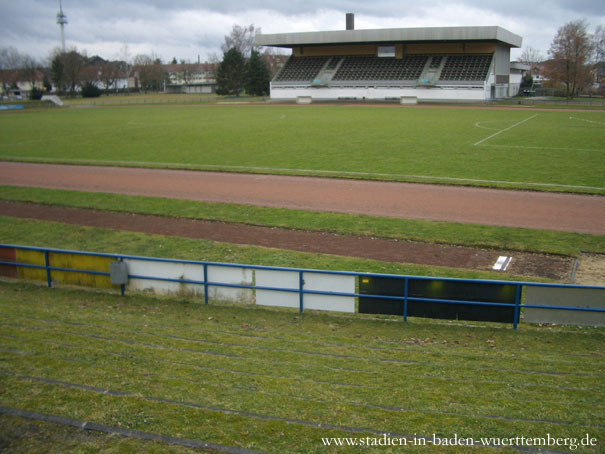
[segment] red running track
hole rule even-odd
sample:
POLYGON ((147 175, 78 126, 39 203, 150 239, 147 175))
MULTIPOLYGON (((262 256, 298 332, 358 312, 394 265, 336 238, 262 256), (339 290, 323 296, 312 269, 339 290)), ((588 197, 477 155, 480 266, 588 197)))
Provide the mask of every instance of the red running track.
POLYGON ((222 202, 263 206, 417 219, 564 231, 605 235, 605 197, 599 196, 532 192, 437 185, 304 177, 136 168, 58 165, 6 162, 0 162, 0 184, 9 185, 160 197, 201 201, 222 202))

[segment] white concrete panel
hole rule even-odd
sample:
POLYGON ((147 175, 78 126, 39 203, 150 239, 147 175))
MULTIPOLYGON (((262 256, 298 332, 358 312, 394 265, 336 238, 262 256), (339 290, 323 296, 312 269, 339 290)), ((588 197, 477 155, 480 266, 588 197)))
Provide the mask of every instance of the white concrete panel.
MULTIPOLYGON (((307 290, 322 291, 344 293, 355 293, 355 276, 346 276, 326 274, 308 273, 304 273, 303 277, 305 282, 304 289, 307 290)), ((308 309, 355 313, 355 297, 304 294, 304 309, 308 309)))
MULTIPOLYGON (((344 293, 355 293, 355 278, 351 276, 341 276, 307 272, 303 274, 304 290, 322 291, 344 293)), ((303 309, 335 311, 355 313, 355 298, 351 297, 305 294, 303 309)), ((299 272, 294 271, 258 270, 256 274, 256 285, 264 287, 275 287, 299 290, 299 272)), ((296 308, 300 307, 299 293, 264 290, 256 290, 256 304, 260 305, 296 308)))
MULTIPOLYGON (((525 305, 563 306, 591 308, 605 308, 605 289, 597 289, 541 287, 527 286, 525 290, 525 305)), ((524 308, 523 313, 523 321, 533 323, 549 323, 591 326, 605 326, 605 313, 531 308, 524 308)))
MULTIPOLYGON (((293 271, 261 270, 256 270, 256 285, 263 287, 272 287, 292 289, 299 289, 299 272, 293 271)), ((264 290, 256 290, 256 303, 257 305, 299 308, 299 293, 264 290)))
MULTIPOLYGON (((208 266, 208 282, 237 285, 245 285, 249 286, 253 285, 254 277, 253 270, 245 268, 233 267, 208 266)), ((254 293, 252 289, 248 289, 232 288, 216 286, 209 286, 209 298, 217 300, 242 303, 247 304, 252 304, 254 300, 254 293)))
MULTIPOLYGON (((176 263, 172 263, 130 259, 123 260, 127 265, 129 275, 134 275, 175 279, 203 281, 204 279, 203 265, 176 263)), ((170 294, 186 296, 190 295, 203 296, 204 292, 204 285, 190 284, 185 284, 144 279, 130 279, 125 289, 133 291, 146 291, 159 294, 170 294)))
POLYGON ((411 87, 407 88, 395 87, 377 87, 370 90, 364 87, 352 87, 310 88, 281 87, 277 85, 272 85, 271 94, 271 99, 287 99, 294 100, 298 97, 306 97, 310 96, 313 100, 335 100, 340 98, 373 99, 395 99, 399 100, 402 97, 415 97, 420 101, 438 101, 442 100, 461 101, 483 101, 489 97, 489 91, 483 88, 469 88, 462 86, 455 88, 441 88, 411 87))

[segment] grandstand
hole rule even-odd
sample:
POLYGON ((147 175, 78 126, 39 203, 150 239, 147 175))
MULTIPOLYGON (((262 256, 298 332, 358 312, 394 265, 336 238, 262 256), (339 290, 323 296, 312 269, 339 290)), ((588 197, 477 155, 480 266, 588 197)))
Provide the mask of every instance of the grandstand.
POLYGON ((347 14, 347 30, 337 31, 273 34, 257 35, 257 45, 292 49, 292 55, 271 83, 271 99, 306 99, 320 100, 354 99, 442 101, 482 101, 516 95, 518 84, 511 80, 510 48, 521 47, 522 38, 500 27, 457 27, 354 30, 352 16, 347 14))

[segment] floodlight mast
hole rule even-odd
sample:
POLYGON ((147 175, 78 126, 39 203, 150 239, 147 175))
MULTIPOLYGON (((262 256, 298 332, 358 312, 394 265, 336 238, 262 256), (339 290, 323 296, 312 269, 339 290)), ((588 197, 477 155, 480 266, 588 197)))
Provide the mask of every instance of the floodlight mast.
POLYGON ((65 43, 64 26, 68 23, 67 20, 66 16, 63 12, 62 7, 62 2, 63 1, 59 0, 60 7, 60 11, 57 14, 57 24, 59 24, 61 28, 61 37, 62 51, 64 54, 65 50, 65 43))

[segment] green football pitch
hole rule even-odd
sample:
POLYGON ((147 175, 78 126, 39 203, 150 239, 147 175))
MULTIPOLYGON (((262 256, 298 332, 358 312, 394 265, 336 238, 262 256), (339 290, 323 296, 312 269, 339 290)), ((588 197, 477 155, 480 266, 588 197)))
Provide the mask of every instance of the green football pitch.
POLYGON ((605 193, 605 112, 582 112, 430 107, 420 108, 315 105, 311 106, 251 106, 207 105, 200 106, 80 108, 4 113, 0 117, 0 159, 29 161, 164 167, 248 172, 279 173, 475 185, 552 191, 605 193))

